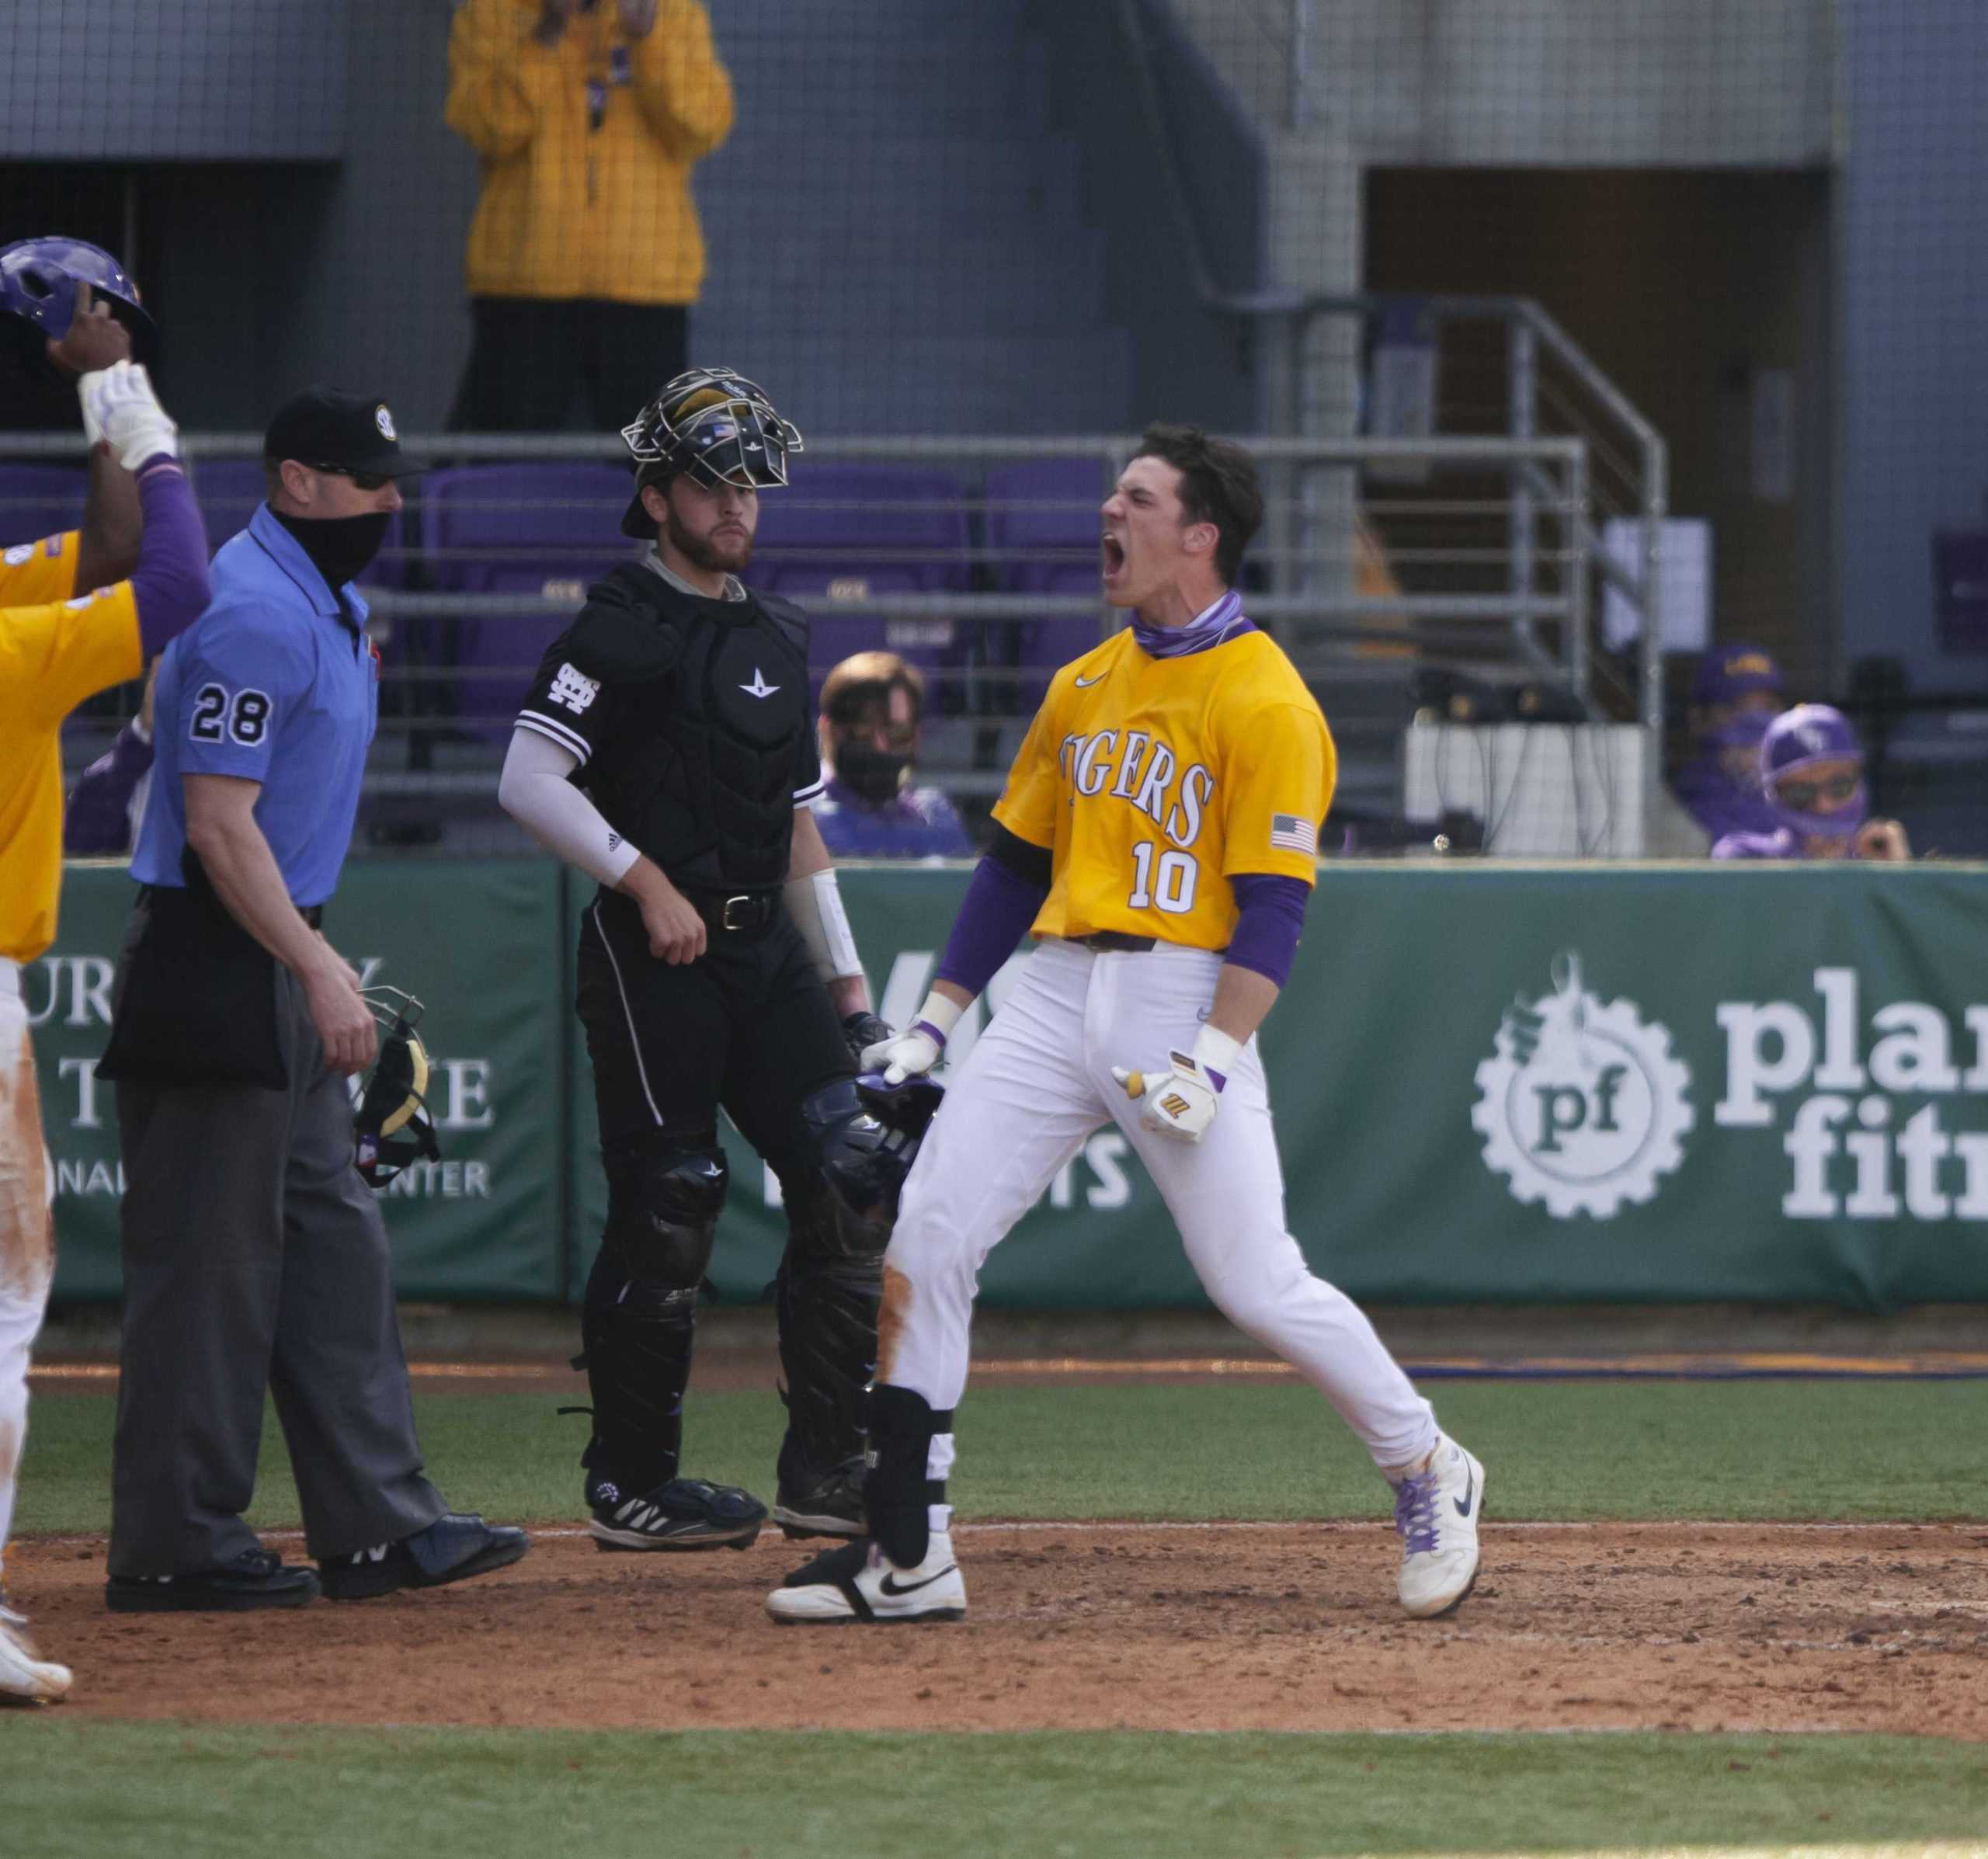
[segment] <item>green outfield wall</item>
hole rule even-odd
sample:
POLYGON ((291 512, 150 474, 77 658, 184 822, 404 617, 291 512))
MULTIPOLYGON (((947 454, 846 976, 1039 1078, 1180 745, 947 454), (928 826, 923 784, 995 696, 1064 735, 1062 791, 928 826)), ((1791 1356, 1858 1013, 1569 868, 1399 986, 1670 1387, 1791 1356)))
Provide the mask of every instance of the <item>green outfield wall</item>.
MULTIPOLYGON (((1799 1301, 1877 1309, 1924 1301, 1988 1301, 1988 871, 1955 866, 1863 867, 1328 867, 1288 989, 1263 1035, 1294 1229, 1314 1267, 1359 1298, 1377 1301, 1799 1301)), ((327 933, 367 975, 423 997, 445 1159, 411 1170, 382 1196, 405 1297, 448 1299, 571 1297, 585 1277, 603 1204, 589 1065, 571 1013, 574 926, 590 886, 547 862, 355 862, 327 916, 327 933)), ((69 870, 57 945, 26 975, 54 1175, 62 1298, 115 1297, 120 1178, 113 1090, 93 1077, 106 1034, 110 968, 134 889, 121 867, 69 870)), ((1117 1308, 1194 1304, 1201 1296, 1162 1205, 1119 1134, 1100 1131, 985 1267, 984 1297, 1017 1307, 1117 1308)), ((919 1001, 967 877, 963 868, 850 868, 843 889, 885 1015, 900 1022, 919 1001)), ((734 1183, 711 1276, 725 1298, 756 1299, 774 1273, 782 1225, 772 1181, 728 1131, 734 1183)), ((1018 957, 989 992, 994 1010, 1021 970, 1018 957)), ((953 1044, 957 1064, 981 1024, 977 1007, 953 1044)))

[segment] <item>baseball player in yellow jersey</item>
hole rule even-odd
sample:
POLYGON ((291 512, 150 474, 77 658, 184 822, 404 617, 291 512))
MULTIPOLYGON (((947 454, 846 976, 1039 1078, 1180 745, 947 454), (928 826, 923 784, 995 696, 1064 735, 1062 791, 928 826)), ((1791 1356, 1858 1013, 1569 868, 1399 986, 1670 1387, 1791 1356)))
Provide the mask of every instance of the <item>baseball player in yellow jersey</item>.
POLYGON ((1031 927, 1038 944, 1020 980, 961 1067, 909 1176, 887 1255, 866 1493, 870 1537, 820 1555, 766 1598, 780 1623, 962 1618, 966 1592, 953 1554, 944 1482, 953 1460, 952 1412, 966 1385, 970 1315, 982 1262, 1097 1126, 1115 1121, 1151 1172, 1208 1295, 1240 1328, 1293 1364, 1351 1426, 1395 1489, 1402 1606, 1418 1618, 1448 1612, 1475 1579, 1483 1468, 1450 1439, 1354 1305, 1312 1273, 1284 1225, 1281 1174, 1254 1035, 1287 977, 1315 870, 1317 832, 1331 801, 1336 757, 1323 716, 1282 652, 1246 618, 1232 584, 1263 504, 1248 455, 1188 427, 1152 426, 1103 509, 1103 591, 1135 623, 1055 676, 996 806, 996 837, 973 880, 918 1020, 863 1057, 891 1083, 933 1067, 960 1014, 1031 927))
MULTIPOLYGON (((6 1542, 26 1425, 27 1365, 54 1274, 54 1242, 35 1071, 20 984, 22 966, 39 957, 54 937, 61 854, 62 775, 58 734, 64 716, 85 697, 141 676, 145 663, 200 613, 207 599, 206 535, 190 488, 178 464, 175 426, 158 406, 143 369, 132 367, 126 332, 91 295, 136 297, 109 255, 71 241, 34 241, 0 252, 0 315, 27 323, 48 363, 80 375, 85 429, 108 450, 93 458, 92 495, 82 531, 18 544, 0 554, 0 1549, 6 1542), (130 578, 103 585, 120 550, 119 512, 134 501, 143 519, 130 578)), ((70 1689, 69 1670, 36 1656, 21 1616, 0 1599, 0 1702, 55 1701, 70 1689)))

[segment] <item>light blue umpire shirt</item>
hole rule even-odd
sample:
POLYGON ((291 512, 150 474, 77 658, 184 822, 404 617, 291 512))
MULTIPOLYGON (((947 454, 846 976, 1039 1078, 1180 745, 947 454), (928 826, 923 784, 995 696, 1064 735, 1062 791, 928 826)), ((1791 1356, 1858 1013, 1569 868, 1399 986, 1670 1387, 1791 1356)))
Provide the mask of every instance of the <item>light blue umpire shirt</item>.
POLYGON ((160 658, 155 702, 155 769, 130 870, 141 884, 182 888, 186 828, 182 774, 231 776, 261 784, 254 815, 273 853, 293 902, 303 909, 321 904, 333 895, 353 829, 364 766, 377 718, 377 658, 363 630, 368 608, 351 583, 342 589, 350 618, 299 543, 264 505, 214 558, 210 606, 160 658))

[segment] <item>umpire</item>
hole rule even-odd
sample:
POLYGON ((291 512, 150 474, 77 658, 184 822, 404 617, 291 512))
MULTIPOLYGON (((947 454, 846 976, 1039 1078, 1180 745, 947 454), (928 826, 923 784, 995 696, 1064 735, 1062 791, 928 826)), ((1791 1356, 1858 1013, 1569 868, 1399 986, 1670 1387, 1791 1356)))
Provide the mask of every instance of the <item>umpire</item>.
POLYGON ((781 485, 800 436, 756 385, 721 368, 678 375, 624 431, 638 474, 623 532, 652 545, 592 588, 579 618, 547 652, 513 734, 499 800, 543 843, 601 882, 579 938, 578 1002, 592 1060, 610 1201, 606 1231, 587 1287, 582 1328, 594 1423, 583 1460, 591 1532, 603 1548, 682 1550, 751 1544, 767 1513, 747 1492, 677 1475, 695 1308, 728 1180, 716 1126, 719 1107, 780 1179, 790 1234, 776 1288, 788 1426, 779 1458, 774 1520, 791 1536, 861 1534, 864 1391, 874 1367, 881 1263, 914 1132, 895 1105, 888 1129, 859 1097, 853 1054, 880 1036, 826 850, 807 804, 822 791, 809 697, 806 617, 793 606, 743 587, 763 487, 781 485))
POLYGON ((407 471, 384 401, 313 389, 279 411, 265 440, 268 500, 214 561, 212 605, 161 661, 155 700, 156 770, 132 867, 142 887, 115 981, 113 1035, 100 1073, 116 1081, 127 1190, 122 1204, 125 1308, 106 1602, 113 1611, 245 1610, 357 1597, 456 1580, 516 1561, 527 1548, 523 1532, 451 1513, 422 1473, 383 1220, 354 1163, 353 1115, 345 1078, 374 1059, 376 1027, 356 976, 318 929, 349 844, 377 707, 377 659, 363 630, 367 608, 350 582, 373 559, 401 501, 394 480, 407 471), (266 1387, 273 1395, 297 1479, 315 1573, 268 1552, 241 1517, 253 1489, 266 1387))

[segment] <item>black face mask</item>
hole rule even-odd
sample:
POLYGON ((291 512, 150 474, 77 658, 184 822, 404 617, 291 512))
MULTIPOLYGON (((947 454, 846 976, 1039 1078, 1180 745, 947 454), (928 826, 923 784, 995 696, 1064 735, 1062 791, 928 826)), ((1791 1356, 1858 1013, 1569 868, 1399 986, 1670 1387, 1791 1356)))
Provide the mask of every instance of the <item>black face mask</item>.
POLYGON ((273 511, 278 521, 294 537, 334 592, 370 565, 383 544, 391 513, 378 511, 341 518, 305 518, 273 511))
POLYGON ((852 740, 838 747, 834 762, 837 778, 871 805, 883 806, 897 797, 911 762, 910 756, 880 750, 865 742, 852 740))

